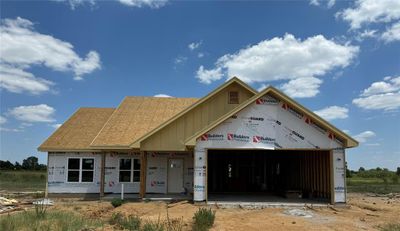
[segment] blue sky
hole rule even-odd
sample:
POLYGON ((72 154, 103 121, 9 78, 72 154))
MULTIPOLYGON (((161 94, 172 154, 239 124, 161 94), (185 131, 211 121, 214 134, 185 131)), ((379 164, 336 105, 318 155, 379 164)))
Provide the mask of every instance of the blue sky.
POLYGON ((30 155, 36 155, 42 163, 46 162, 46 153, 39 153, 36 149, 55 129, 80 107, 116 107, 125 95, 150 96, 161 94, 177 97, 202 97, 235 74, 256 89, 260 89, 267 85, 272 85, 284 91, 305 106, 319 114, 360 141, 360 147, 347 150, 347 161, 351 169, 381 167, 395 169, 400 163, 400 2, 393 0, 382 0, 378 6, 373 0, 341 1, 269 1, 257 2, 217 1, 156 1, 149 0, 91 1, 72 0, 68 1, 1 1, 0 77, 1 81, 0 160, 20 161, 30 155))

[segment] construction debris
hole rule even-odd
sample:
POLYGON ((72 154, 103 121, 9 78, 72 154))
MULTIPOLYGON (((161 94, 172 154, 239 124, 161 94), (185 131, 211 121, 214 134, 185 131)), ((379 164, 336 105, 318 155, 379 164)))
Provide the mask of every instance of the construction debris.
POLYGON ((18 201, 14 199, 9 199, 4 197, 0 197, 0 205, 7 206, 14 205, 18 203, 18 201))
POLYGON ((285 210, 283 213, 287 215, 297 216, 307 218, 311 218, 313 217, 313 213, 310 211, 308 211, 304 209, 287 209, 289 210, 285 210))
POLYGON ((37 205, 50 205, 50 206, 54 205, 54 201, 47 198, 44 198, 46 199, 42 199, 37 201, 32 202, 32 204, 37 205))

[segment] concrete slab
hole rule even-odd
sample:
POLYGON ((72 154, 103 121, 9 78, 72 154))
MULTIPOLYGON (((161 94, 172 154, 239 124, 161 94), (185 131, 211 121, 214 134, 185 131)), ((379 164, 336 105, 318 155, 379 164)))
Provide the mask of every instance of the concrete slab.
POLYGON ((225 194, 211 194, 208 198, 207 204, 212 205, 216 205, 220 207, 224 207, 228 208, 232 207, 249 208, 256 208, 287 207, 305 207, 309 206, 314 207, 327 207, 330 201, 326 200, 308 199, 300 198, 286 198, 270 194, 266 195, 262 194, 251 195, 237 194, 239 195, 225 194))

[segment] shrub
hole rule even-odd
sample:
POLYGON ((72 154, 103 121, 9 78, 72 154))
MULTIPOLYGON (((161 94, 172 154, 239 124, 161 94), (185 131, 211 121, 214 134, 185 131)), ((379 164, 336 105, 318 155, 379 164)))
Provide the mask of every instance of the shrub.
POLYGON ((44 203, 43 201, 43 203, 39 203, 35 204, 35 212, 36 218, 40 219, 45 217, 46 215, 47 207, 44 203))
POLYGON ((120 224, 122 228, 132 231, 136 231, 140 229, 141 221, 141 220, 138 216, 134 215, 136 216, 129 216, 126 218, 122 219, 121 223, 120 224))
POLYGON ((113 213, 109 221, 109 224, 118 226, 119 227, 122 229, 124 229, 132 231, 136 231, 140 230, 141 221, 140 217, 136 216, 137 215, 133 216, 132 215, 125 218, 121 213, 117 212, 118 213, 113 213))
POLYGON ((199 209, 194 215, 193 219, 194 221, 193 226, 193 230, 196 231, 204 231, 208 230, 213 226, 215 218, 215 211, 210 210, 212 209, 203 208, 199 208, 199 209))
POLYGON ((392 178, 392 183, 394 184, 398 184, 399 183, 399 179, 400 177, 396 175, 393 175, 392 178))
POLYGON ((121 206, 122 205, 124 201, 122 199, 118 198, 113 198, 115 199, 112 199, 111 203, 114 208, 117 207, 121 206))
POLYGON ((143 226, 141 230, 144 231, 164 231, 165 229, 163 224, 158 221, 158 222, 157 222, 150 221, 146 222, 143 226))
POLYGON ((123 218, 122 214, 118 212, 119 213, 114 213, 112 214, 110 219, 109 222, 111 225, 115 225, 119 224, 117 225, 121 224, 121 223, 123 219, 123 218))

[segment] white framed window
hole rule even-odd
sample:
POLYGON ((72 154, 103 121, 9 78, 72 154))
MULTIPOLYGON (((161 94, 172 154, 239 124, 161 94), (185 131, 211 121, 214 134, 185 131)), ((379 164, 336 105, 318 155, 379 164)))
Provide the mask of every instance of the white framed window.
POLYGON ((89 183, 94 182, 94 158, 76 157, 70 157, 72 158, 68 158, 67 173, 67 182, 72 183, 89 183))
POLYGON ((134 182, 140 182, 140 159, 136 158, 121 158, 119 161, 119 182, 123 183, 134 182))

